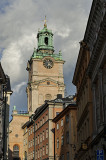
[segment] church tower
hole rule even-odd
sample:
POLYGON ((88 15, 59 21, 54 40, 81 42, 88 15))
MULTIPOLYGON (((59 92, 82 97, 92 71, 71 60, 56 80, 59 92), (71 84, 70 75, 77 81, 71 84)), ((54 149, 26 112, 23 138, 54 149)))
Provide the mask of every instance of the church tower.
POLYGON ((63 98, 64 96, 64 89, 65 89, 63 73, 63 66, 64 62, 62 59, 62 55, 60 51, 58 52, 60 53, 56 54, 54 53, 53 40, 53 35, 52 31, 47 28, 46 20, 45 18, 44 28, 40 31, 38 31, 37 38, 38 42, 38 46, 36 50, 35 48, 33 54, 27 64, 27 70, 29 74, 28 84, 27 88, 28 104, 28 109, 29 113, 33 113, 37 108, 43 104, 45 100, 51 100, 56 98, 57 94, 62 94, 63 98))

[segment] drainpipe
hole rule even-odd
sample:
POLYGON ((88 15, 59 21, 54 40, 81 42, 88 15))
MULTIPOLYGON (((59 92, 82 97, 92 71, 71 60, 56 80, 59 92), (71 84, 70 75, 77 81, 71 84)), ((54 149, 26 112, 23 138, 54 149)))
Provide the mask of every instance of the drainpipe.
POLYGON ((54 129, 54 160, 55 160, 55 127, 54 129))

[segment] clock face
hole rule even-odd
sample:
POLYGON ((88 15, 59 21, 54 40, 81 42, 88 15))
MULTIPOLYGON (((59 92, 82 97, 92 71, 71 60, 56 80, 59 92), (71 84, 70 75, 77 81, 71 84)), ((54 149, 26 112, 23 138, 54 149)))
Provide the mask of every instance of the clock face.
POLYGON ((44 59, 43 64, 45 68, 50 69, 53 67, 53 61, 50 59, 44 59))

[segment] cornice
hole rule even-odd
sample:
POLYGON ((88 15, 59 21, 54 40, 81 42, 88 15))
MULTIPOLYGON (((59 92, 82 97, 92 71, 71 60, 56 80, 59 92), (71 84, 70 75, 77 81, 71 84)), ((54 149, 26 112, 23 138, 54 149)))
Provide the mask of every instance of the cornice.
POLYGON ((88 68, 87 72, 90 77, 91 77, 95 67, 97 61, 102 51, 103 47, 103 46, 106 42, 106 38, 105 40, 106 36, 106 12, 103 20, 101 24, 101 26, 97 39, 94 47, 92 53, 88 67, 88 68))

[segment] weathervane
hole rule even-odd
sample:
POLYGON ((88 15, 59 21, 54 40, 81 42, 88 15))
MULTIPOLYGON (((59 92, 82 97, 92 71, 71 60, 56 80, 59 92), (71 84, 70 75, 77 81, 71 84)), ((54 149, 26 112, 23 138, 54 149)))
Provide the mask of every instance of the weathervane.
POLYGON ((47 23, 46 17, 45 15, 44 26, 45 27, 47 27, 46 21, 47 23))

